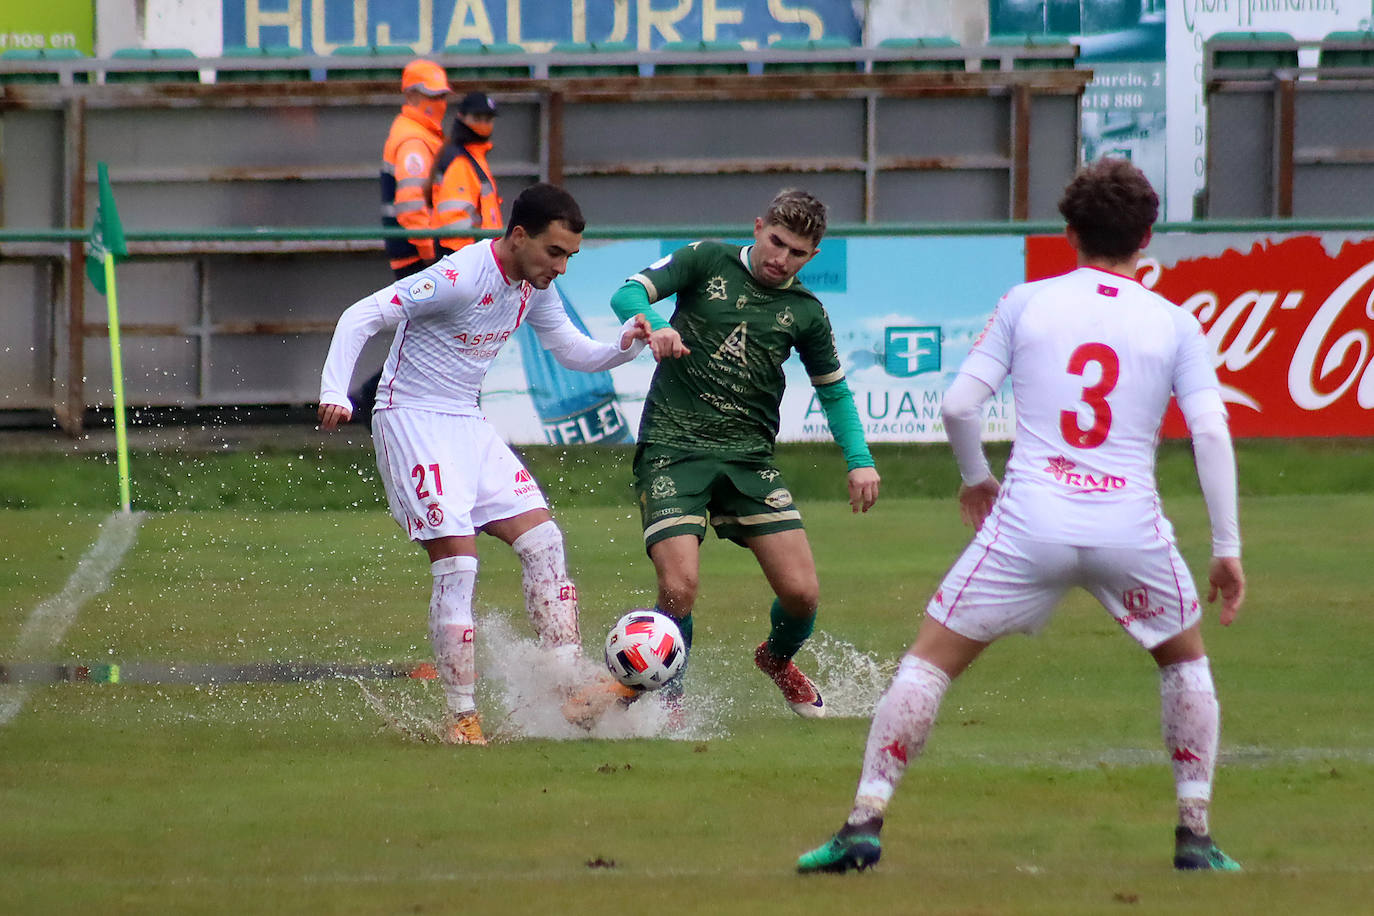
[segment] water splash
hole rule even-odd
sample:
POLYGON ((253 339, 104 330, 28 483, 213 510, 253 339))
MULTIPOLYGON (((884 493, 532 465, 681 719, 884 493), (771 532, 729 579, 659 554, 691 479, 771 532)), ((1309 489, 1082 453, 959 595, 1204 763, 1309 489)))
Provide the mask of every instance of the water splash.
MULTIPOLYGON (((649 693, 630 704, 613 703, 587 728, 572 724, 562 714, 562 704, 570 687, 588 683, 605 672, 601 661, 584 655, 573 659, 559 658, 540 648, 535 638, 521 634, 509 618, 495 613, 478 616, 478 643, 479 695, 486 692, 487 709, 500 710, 489 715, 490 731, 497 738, 610 739, 655 737, 697 741, 726 734, 718 715, 726 707, 708 689, 688 694, 675 710, 658 693, 649 693)), ((588 652, 595 653, 596 648, 589 645, 588 652)))
POLYGON ((802 669, 810 675, 825 699, 828 717, 868 717, 872 715, 875 704, 895 673, 899 659, 881 662, 874 653, 864 651, 851 643, 819 630, 804 646, 797 661, 802 669))

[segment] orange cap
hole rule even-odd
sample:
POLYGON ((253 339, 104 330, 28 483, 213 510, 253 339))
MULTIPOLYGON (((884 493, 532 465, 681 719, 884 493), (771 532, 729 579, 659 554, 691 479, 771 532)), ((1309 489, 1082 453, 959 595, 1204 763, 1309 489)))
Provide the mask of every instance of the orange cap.
POLYGON ((441 97, 452 93, 444 69, 435 63, 424 59, 415 59, 404 68, 402 76, 402 92, 417 91, 432 97, 441 97))

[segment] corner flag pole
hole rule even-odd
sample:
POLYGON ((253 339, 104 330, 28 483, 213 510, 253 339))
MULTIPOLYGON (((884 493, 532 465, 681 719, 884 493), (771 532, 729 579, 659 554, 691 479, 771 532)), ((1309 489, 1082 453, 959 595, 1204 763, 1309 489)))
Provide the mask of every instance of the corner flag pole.
POLYGON ((107 309, 111 359, 113 399, 115 422, 119 494, 123 511, 131 512, 130 477, 121 348, 115 275, 115 256, 106 249, 103 260, 107 292, 107 309))
POLYGON ((98 207, 87 248, 86 273, 94 288, 107 297, 108 326, 111 354, 112 384, 114 403, 119 491, 122 507, 125 512, 131 511, 130 481, 121 350, 115 275, 115 259, 127 257, 128 252, 105 162, 98 162, 98 207))

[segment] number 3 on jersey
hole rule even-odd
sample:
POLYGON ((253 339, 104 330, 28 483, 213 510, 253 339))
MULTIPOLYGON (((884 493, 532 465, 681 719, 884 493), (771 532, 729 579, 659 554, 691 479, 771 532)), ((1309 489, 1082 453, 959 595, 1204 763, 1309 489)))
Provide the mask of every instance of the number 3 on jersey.
POLYGON ((1088 365, 1095 362, 1100 368, 1101 373, 1099 382, 1082 388, 1081 399, 1092 409, 1093 423, 1089 429, 1080 428, 1077 410, 1062 410, 1060 414, 1060 431, 1067 443, 1078 448, 1091 449, 1102 445, 1108 437, 1112 420, 1111 408, 1106 399, 1119 382, 1119 357, 1111 347, 1102 343, 1094 342, 1084 344, 1075 349, 1069 359, 1067 370, 1070 374, 1083 376, 1088 365))

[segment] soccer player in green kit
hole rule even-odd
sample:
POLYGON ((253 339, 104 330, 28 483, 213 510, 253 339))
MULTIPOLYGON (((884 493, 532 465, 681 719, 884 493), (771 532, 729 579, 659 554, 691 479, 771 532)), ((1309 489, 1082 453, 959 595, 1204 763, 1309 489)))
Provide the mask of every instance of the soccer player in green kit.
MULTIPOLYGON (((825 703, 814 683, 791 660, 813 630, 820 595, 815 565, 800 514, 773 459, 785 382, 783 364, 795 348, 800 355, 848 467, 848 498, 854 512, 867 512, 877 500, 880 482, 838 356, 829 319, 819 299, 797 280, 797 274, 816 253, 827 222, 825 205, 807 192, 791 189, 780 192, 754 224, 754 244, 743 246, 706 241, 689 244, 632 276, 610 301, 617 315, 647 314, 653 330, 649 343, 658 365, 646 399, 633 466, 646 547, 658 578, 657 609, 677 620, 689 648, 692 640, 692 613, 698 591, 701 544, 709 521, 718 534, 752 550, 775 594, 768 637, 755 651, 755 664, 773 679, 794 712, 805 717, 824 717, 825 703), (650 304, 676 293, 677 303, 670 322, 655 313, 650 304)), ((680 696, 680 680, 664 689, 680 696)))

